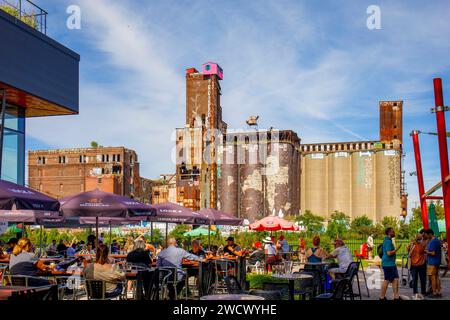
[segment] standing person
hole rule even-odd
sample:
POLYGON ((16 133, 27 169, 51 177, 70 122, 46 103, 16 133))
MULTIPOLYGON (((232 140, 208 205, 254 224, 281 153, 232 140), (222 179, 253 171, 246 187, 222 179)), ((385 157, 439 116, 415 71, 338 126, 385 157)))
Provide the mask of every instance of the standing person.
POLYGON ((272 237, 267 237, 263 240, 264 246, 264 252, 266 260, 266 270, 269 271, 269 266, 271 270, 274 264, 275 265, 277 264, 278 260, 278 251, 276 246, 273 242, 271 238, 272 237))
POLYGON ((431 298, 442 298, 441 291, 441 285, 439 275, 439 269, 441 262, 441 244, 439 240, 435 237, 432 229, 427 229, 424 234, 429 241, 425 251, 427 255, 427 274, 431 279, 432 291, 432 295, 428 296, 431 298))
POLYGON ((298 253, 300 261, 300 263, 304 263, 306 260, 306 247, 305 242, 303 237, 300 237, 299 240, 299 244, 298 253))
POLYGON ((423 237, 421 234, 417 234, 414 240, 407 248, 408 253, 411 265, 410 272, 411 272, 413 293, 416 300, 423 297, 426 293, 427 264, 426 263, 425 247, 423 243, 423 237), (420 279, 421 296, 419 296, 418 291, 418 280, 420 279))
POLYGON ((373 236, 374 235, 370 234, 367 239, 367 243, 368 257, 369 260, 372 260, 373 258, 374 241, 373 236))
POLYGON ((442 241, 442 263, 441 263, 445 268, 445 269, 442 275, 442 278, 446 277, 447 274, 450 267, 449 265, 448 254, 448 244, 446 239, 444 238, 442 241))
POLYGON ((384 274, 384 281, 382 285, 381 291, 380 300, 387 300, 385 296, 390 282, 391 283, 394 295, 394 300, 402 300, 399 295, 399 276, 397 267, 396 262, 396 252, 400 249, 401 245, 395 248, 392 240, 395 236, 395 232, 393 228, 387 228, 385 231, 385 237, 383 241, 382 248, 383 253, 382 258, 382 266, 384 274))
POLYGON ((290 247, 284 235, 280 235, 277 245, 277 247, 279 247, 280 248, 284 258, 286 259, 288 254, 290 251, 290 247))

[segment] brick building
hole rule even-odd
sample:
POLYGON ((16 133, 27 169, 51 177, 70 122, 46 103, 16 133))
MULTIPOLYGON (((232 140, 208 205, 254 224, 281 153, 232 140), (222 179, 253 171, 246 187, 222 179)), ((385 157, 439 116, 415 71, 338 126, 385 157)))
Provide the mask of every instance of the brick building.
POLYGON ((150 202, 151 189, 148 185, 148 180, 140 177, 138 156, 135 151, 122 147, 98 147, 96 148, 84 148, 28 151, 29 186, 54 197, 59 198, 95 189, 135 198, 145 202, 150 202))

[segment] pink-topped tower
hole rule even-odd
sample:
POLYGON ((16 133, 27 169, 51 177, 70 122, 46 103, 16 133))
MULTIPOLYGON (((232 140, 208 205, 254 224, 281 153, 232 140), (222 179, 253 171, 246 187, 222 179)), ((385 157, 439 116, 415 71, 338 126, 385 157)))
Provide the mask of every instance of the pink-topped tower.
POLYGON ((208 62, 202 65, 202 73, 205 75, 217 75, 219 79, 219 80, 223 80, 223 69, 216 63, 212 62, 208 62))

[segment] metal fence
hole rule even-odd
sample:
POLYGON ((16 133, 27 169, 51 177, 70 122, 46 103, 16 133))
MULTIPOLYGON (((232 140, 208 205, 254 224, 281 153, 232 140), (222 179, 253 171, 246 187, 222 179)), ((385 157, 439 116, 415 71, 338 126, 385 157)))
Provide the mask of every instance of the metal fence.
POLYGON ((43 9, 32 2, 28 0, 0 0, 0 9, 14 16, 25 23, 44 34, 46 34, 47 30, 47 16, 48 12, 43 9))

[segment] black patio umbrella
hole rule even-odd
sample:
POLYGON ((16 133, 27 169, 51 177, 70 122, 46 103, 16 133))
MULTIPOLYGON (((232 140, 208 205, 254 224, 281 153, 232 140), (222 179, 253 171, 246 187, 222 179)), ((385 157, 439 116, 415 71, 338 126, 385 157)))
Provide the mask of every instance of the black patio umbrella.
POLYGON ((84 222, 95 219, 97 244, 98 246, 98 230, 100 222, 107 222, 110 226, 113 221, 118 222, 134 222, 147 219, 147 217, 154 215, 155 211, 150 206, 130 198, 98 190, 94 190, 77 194, 77 195, 66 197, 60 200, 63 217, 69 222, 77 218, 80 224, 87 224, 84 222))
POLYGON ((0 221, 8 222, 29 223, 36 223, 40 218, 50 219, 54 218, 56 219, 60 217, 60 205, 59 201, 33 189, 16 184, 8 181, 0 180, 0 221))

